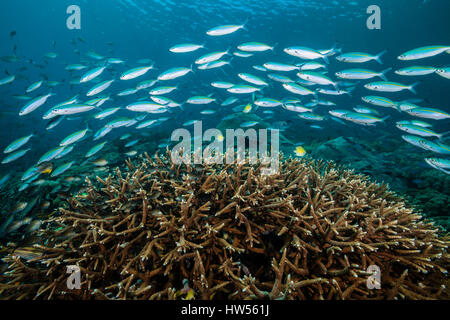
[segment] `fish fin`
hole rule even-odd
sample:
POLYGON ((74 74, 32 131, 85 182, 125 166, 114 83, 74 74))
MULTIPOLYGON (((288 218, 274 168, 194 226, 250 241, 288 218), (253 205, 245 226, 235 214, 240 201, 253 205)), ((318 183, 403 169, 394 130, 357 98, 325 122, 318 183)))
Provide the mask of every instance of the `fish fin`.
POLYGON ((327 56, 326 55, 322 55, 322 57, 326 64, 329 64, 329 60, 327 56))
POLYGON ((422 82, 417 82, 413 84, 408 88, 412 93, 417 94, 416 90, 415 89, 416 86, 422 82))
POLYGON ((450 131, 448 131, 440 134, 439 133, 439 137, 438 135, 439 140, 444 141, 450 139, 450 137, 444 137, 450 134, 450 131))
POLYGON ((379 77, 385 81, 387 81, 386 75, 390 70, 391 72, 392 68, 390 68, 383 70, 380 74, 379 76, 381 76, 379 77))
POLYGON ((249 30, 247 29, 246 26, 249 20, 247 17, 246 19, 242 25, 242 28, 247 31, 249 30))
POLYGON ((315 100, 319 100, 318 90, 320 89, 317 89, 314 91, 313 92, 315 99, 315 100))
POLYGON ((392 116, 389 115, 385 117, 384 116, 381 120, 383 121, 381 122, 384 122, 392 116))
POLYGON ((339 82, 335 82, 332 84, 335 89, 338 90, 339 90, 339 83, 341 82, 337 81, 339 82))
POLYGON ((273 51, 274 51, 275 47, 276 47, 280 44, 278 42, 274 44, 270 50, 273 51))
POLYGON ((375 59, 378 63, 383 64, 382 60, 381 59, 382 56, 387 53, 387 50, 385 50, 381 52, 377 55, 376 55, 375 59))

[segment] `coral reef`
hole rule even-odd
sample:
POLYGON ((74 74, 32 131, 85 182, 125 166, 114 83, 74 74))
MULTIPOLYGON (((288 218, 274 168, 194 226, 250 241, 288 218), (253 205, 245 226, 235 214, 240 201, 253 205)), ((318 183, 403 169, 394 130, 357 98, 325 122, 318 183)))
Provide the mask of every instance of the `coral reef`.
POLYGON ((350 168, 359 173, 365 174, 377 181, 381 181, 389 185, 389 189, 400 194, 413 206, 446 230, 450 231, 450 222, 448 214, 450 210, 450 176, 430 167, 425 163, 424 158, 436 156, 431 153, 407 144, 399 142, 394 138, 386 136, 382 138, 390 143, 382 143, 378 139, 371 141, 358 139, 351 137, 341 137, 325 142, 320 142, 313 145, 311 154, 315 159, 331 160, 350 168))
POLYGON ((5 299, 314 299, 449 299, 447 270, 449 265, 448 248, 450 237, 411 209, 384 185, 373 184, 364 176, 338 167, 331 162, 288 159, 280 161, 280 172, 270 176, 261 175, 262 164, 237 163, 231 164, 176 165, 170 162, 170 153, 166 156, 142 157, 127 161, 127 167, 103 179, 97 176, 97 182, 86 178, 87 187, 68 201, 68 209, 60 208, 60 215, 50 218, 36 233, 36 243, 25 247, 11 244, 1 250, 9 252, 3 259, 9 268, 0 278, 0 298, 5 299), (81 289, 67 289, 68 265, 77 265, 81 271, 81 289), (367 270, 371 264, 381 269, 381 289, 368 289, 366 282, 371 273, 367 270))

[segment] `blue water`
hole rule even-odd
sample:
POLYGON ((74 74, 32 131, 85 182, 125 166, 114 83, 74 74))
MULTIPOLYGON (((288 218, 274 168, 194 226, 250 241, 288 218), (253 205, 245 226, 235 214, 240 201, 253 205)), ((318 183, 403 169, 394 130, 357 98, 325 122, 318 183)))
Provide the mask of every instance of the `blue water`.
MULTIPOLYGON (((236 1, 160 1, 100 0, 78 1, 47 0, 35 1, 16 0, 0 2, 0 56, 17 56, 17 62, 0 61, 0 79, 10 74, 17 76, 13 83, 0 86, 0 151, 14 140, 36 131, 36 135, 24 148, 32 148, 25 156, 11 163, 0 166, 0 178, 9 173, 11 177, 2 188, 2 209, 5 213, 20 200, 26 201, 43 191, 33 189, 30 193, 18 193, 23 172, 35 164, 44 153, 57 146, 64 137, 89 125, 93 133, 116 116, 137 117, 123 107, 148 95, 146 90, 124 98, 115 96, 120 91, 135 86, 139 81, 154 79, 159 73, 172 67, 189 67, 199 56, 212 51, 235 50, 237 45, 249 41, 263 42, 275 47, 274 51, 256 53, 250 58, 233 57, 231 64, 215 70, 200 70, 168 83, 179 88, 168 96, 180 103, 192 96, 213 94, 219 103, 205 106, 187 106, 184 110, 169 114, 170 119, 157 127, 140 131, 131 127, 114 130, 104 138, 94 142, 89 138, 76 144, 74 151, 65 158, 55 161, 55 166, 75 160, 74 167, 64 175, 51 180, 79 174, 75 169, 80 165, 86 152, 95 144, 105 141, 121 153, 111 163, 122 163, 126 156, 122 153, 128 150, 118 138, 127 132, 133 135, 127 141, 141 139, 135 150, 154 152, 154 147, 170 138, 170 133, 188 120, 203 119, 205 127, 215 127, 227 116, 233 113, 232 107, 220 107, 220 103, 232 95, 223 90, 211 87, 210 83, 218 80, 243 83, 236 75, 241 72, 248 72, 267 79, 264 74, 251 68, 269 61, 289 63, 305 62, 283 53, 283 48, 296 45, 319 49, 331 48, 335 43, 346 52, 359 51, 375 54, 387 49, 382 66, 373 61, 360 65, 378 71, 391 67, 395 70, 413 64, 440 67, 450 65, 450 55, 446 54, 414 62, 400 61, 397 56, 411 49, 428 45, 449 45, 450 4, 447 0, 293 1, 256 0, 236 1), (81 63, 90 67, 105 64, 86 55, 91 49, 106 58, 120 58, 126 62, 122 65, 112 65, 101 76, 102 80, 116 79, 112 86, 103 93, 114 98, 101 107, 119 107, 123 109, 107 120, 97 121, 91 118, 93 111, 67 120, 51 131, 44 129, 48 122, 41 117, 49 108, 78 94, 82 100, 90 99, 83 96, 97 81, 75 85, 68 84, 88 70, 69 72, 64 69, 68 64, 81 63), (39 109, 22 117, 17 114, 27 101, 17 99, 13 95, 24 95, 26 87, 38 80, 59 81, 58 85, 51 87, 44 85, 29 95, 33 97, 51 92, 55 94, 39 109), (152 59, 157 69, 131 81, 122 81, 118 79, 122 72, 140 65, 138 59, 152 59), (241 24, 248 20, 245 29, 222 37, 209 37, 204 33, 210 28, 225 24, 241 24), (369 30, 366 26, 367 6, 377 4, 381 9, 381 30, 369 30), (81 8, 81 30, 70 30, 66 27, 67 7, 75 4, 81 8), (186 42, 204 44, 206 48, 188 54, 174 54, 168 51, 171 46, 186 42), (218 110, 213 116, 200 116, 199 111, 205 108, 218 110), (55 59, 44 57, 49 51, 59 54, 55 59), (145 149, 152 142, 153 149, 145 149)), ((413 181, 414 173, 429 172, 440 183, 436 190, 447 209, 450 190, 448 175, 426 165, 422 158, 434 156, 401 140, 402 132, 395 127, 395 122, 412 118, 391 109, 373 107, 389 118, 385 123, 372 127, 363 127, 353 124, 343 125, 330 120, 318 124, 299 119, 292 113, 276 108, 274 117, 269 122, 288 121, 288 127, 282 134, 294 143, 302 142, 308 152, 313 154, 315 146, 342 136, 355 138, 362 145, 379 145, 371 152, 375 158, 387 150, 397 156, 380 178, 379 171, 373 173, 373 178, 378 181, 388 178, 392 169, 411 170, 410 181, 398 181, 398 192, 406 191, 412 183, 414 189, 420 188, 422 176, 413 181), (320 125, 323 129, 313 129, 310 125, 320 125)), ((410 84, 420 80, 416 96, 408 91, 384 94, 395 101, 416 98, 424 100, 420 105, 435 107, 450 113, 450 81, 435 74, 421 77, 406 77, 397 75, 391 70, 388 80, 410 84)), ((315 112, 324 116, 332 109, 350 109, 363 102, 359 98, 366 95, 384 95, 364 89, 363 80, 349 96, 319 96, 335 103, 335 107, 319 107, 315 112)), ((275 83, 264 91, 263 96, 280 99, 294 96, 275 83)), ((335 79, 334 72, 358 66, 336 62, 335 57, 331 57, 327 75, 335 79)), ((450 131, 450 120, 432 121, 434 132, 450 131)), ((248 96, 239 96, 240 104, 249 102, 248 96)), ((54 196, 47 194, 39 199, 52 201, 54 196)), ((306 103, 311 97, 299 97, 306 103)), ((295 77, 295 72, 288 72, 291 78, 295 77)), ((109 157, 100 153, 99 157, 109 157)))

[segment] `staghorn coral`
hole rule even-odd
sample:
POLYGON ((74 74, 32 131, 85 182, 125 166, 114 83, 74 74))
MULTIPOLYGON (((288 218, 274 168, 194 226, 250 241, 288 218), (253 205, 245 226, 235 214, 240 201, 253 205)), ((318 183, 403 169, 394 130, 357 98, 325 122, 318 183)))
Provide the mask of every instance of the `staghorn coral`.
POLYGON ((288 159, 281 162, 280 172, 270 176, 260 175, 262 165, 237 164, 223 165, 175 165, 165 157, 146 155, 133 163, 127 160, 128 173, 116 170, 115 175, 93 182, 86 178, 87 189, 69 200, 70 209, 60 209, 61 215, 51 219, 38 231, 41 241, 32 247, 8 247, 10 252, 3 260, 9 264, 9 270, 0 279, 0 296, 4 299, 179 299, 190 289, 196 299, 448 299, 449 236, 441 233, 433 224, 425 221, 384 186, 371 183, 363 176, 338 168, 331 162, 314 162, 288 159), (69 290, 66 286, 68 265, 79 265, 82 275, 81 290, 69 290), (381 268, 381 290, 369 290, 366 284, 368 266, 374 264, 381 268))

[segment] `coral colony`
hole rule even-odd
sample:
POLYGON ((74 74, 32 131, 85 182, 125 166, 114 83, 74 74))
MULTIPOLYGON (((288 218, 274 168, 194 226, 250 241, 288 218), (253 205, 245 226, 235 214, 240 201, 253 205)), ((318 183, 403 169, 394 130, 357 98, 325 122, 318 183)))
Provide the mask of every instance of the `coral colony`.
POLYGON ((68 200, 69 207, 60 209, 60 214, 49 219, 36 232, 36 243, 26 246, 11 243, 3 249, 8 251, 3 260, 9 267, 0 279, 0 296, 5 299, 317 299, 450 299, 448 274, 450 237, 411 209, 384 185, 370 183, 366 177, 337 167, 334 163, 301 159, 281 159, 279 172, 272 175, 261 175, 264 165, 245 162, 229 164, 173 164, 169 150, 165 156, 146 156, 126 161, 125 168, 96 181, 86 180, 86 188, 68 200), (68 269, 79 269, 80 281, 78 288, 68 289, 68 269))

